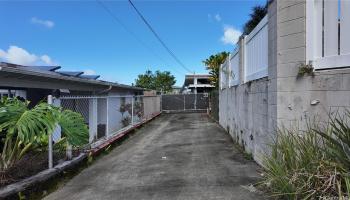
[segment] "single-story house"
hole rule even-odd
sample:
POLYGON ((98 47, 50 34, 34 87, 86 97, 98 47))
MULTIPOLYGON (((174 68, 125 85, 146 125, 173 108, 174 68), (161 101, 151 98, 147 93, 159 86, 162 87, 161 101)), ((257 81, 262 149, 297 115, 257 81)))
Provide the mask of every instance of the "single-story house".
MULTIPOLYGON (((124 98, 128 96, 143 95, 144 89, 127 85, 98 80, 99 75, 86 75, 82 72, 62 71, 60 66, 26 66, 15 64, 0 62, 0 97, 6 96, 22 98, 30 101, 30 106, 34 106, 41 101, 45 101, 49 94, 55 97, 53 104, 62 106, 65 109, 69 109, 80 113, 84 117, 86 124, 95 128, 90 128, 90 142, 94 139, 102 137, 116 130, 118 130, 123 127, 122 120, 125 114, 121 113, 120 109, 125 104, 130 104, 132 97, 124 98)), ((54 134, 54 138, 60 139, 60 131, 54 134)))
POLYGON ((84 72, 63 71, 60 66, 26 66, 15 64, 0 62, 0 97, 5 96, 18 96, 28 100, 34 105, 38 102, 44 99, 49 95, 59 96, 63 94, 79 96, 84 95, 99 95, 103 96, 122 95, 138 95, 143 94, 143 89, 137 87, 100 80, 98 81, 99 75, 84 75, 84 72))

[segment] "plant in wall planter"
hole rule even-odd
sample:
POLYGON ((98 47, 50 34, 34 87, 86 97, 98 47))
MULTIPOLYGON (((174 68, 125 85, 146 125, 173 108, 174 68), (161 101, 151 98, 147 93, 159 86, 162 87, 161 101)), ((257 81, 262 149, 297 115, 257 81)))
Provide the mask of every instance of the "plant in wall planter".
POLYGON ((300 63, 299 66, 298 73, 297 77, 301 77, 305 75, 309 75, 314 76, 314 69, 312 65, 312 63, 310 60, 309 64, 300 63))

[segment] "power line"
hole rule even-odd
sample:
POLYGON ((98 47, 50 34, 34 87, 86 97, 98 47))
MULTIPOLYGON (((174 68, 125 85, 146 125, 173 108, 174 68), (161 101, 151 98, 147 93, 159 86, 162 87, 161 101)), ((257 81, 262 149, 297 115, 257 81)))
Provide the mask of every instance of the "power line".
POLYGON ((170 49, 160 37, 150 24, 145 18, 142 14, 136 7, 131 0, 128 0, 131 5, 142 20, 154 35, 162 45, 167 51, 175 60, 176 62, 186 70, 191 73, 194 73, 186 67, 178 58, 170 49))
MULTIPOLYGON (((166 64, 169 65, 169 63, 167 62, 161 57, 157 54, 156 55, 155 51, 151 48, 144 42, 130 29, 115 15, 114 14, 102 1, 98 0, 96 0, 99 4, 115 21, 116 22, 126 31, 131 35, 143 46, 147 49, 156 57, 162 61, 166 64)), ((177 72, 183 75, 185 75, 184 73, 179 71, 175 69, 173 69, 177 72)))

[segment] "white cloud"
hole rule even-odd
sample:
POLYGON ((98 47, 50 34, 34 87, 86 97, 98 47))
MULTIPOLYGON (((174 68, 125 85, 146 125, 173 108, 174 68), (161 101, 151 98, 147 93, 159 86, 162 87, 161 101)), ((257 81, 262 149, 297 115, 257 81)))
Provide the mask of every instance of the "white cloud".
POLYGON ((215 20, 218 22, 222 21, 221 20, 221 16, 218 14, 215 15, 215 20))
POLYGON ((42 55, 40 58, 43 62, 50 65, 54 65, 54 63, 51 58, 47 55, 42 55))
POLYGON ((32 17, 31 19, 31 23, 34 24, 36 24, 44 26, 47 28, 53 28, 55 24, 54 23, 53 21, 40 19, 35 17, 32 17))
POLYGON ((54 65, 54 63, 51 58, 47 55, 38 56, 30 53, 24 49, 16 46, 10 46, 8 50, 6 51, 0 49, 0 60, 11 63, 22 65, 37 65, 41 64, 54 65))
POLYGON ((221 41, 225 44, 230 44, 235 45, 238 41, 238 40, 241 35, 242 34, 240 30, 233 28, 235 27, 229 26, 224 26, 224 34, 221 38, 221 41))
POLYGON ((88 69, 84 71, 84 75, 96 75, 96 72, 94 70, 88 69))

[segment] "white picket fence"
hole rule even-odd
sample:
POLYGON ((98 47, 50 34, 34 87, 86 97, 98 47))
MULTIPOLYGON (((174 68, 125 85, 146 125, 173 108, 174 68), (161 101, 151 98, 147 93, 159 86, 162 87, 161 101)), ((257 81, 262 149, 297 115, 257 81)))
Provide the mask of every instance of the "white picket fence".
POLYGON ((307 60, 312 61, 315 68, 316 69, 346 67, 350 66, 350 0, 311 0, 307 2, 307 7, 306 11, 307 17, 307 23, 306 25, 307 29, 307 60))

